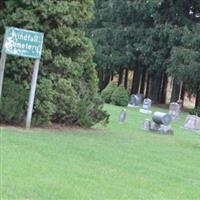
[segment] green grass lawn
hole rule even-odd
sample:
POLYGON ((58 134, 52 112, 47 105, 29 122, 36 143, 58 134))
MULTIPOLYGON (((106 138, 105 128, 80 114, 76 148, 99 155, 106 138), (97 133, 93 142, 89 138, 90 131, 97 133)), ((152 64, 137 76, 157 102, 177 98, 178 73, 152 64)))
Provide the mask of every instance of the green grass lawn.
POLYGON ((117 123, 119 113, 122 108, 109 105, 104 106, 111 115, 110 122, 107 127, 102 127, 98 124, 97 129, 69 131, 39 130, 39 129, 27 131, 21 129, 9 128, 1 128, 1 135, 0 139, 1 151, 1 177, 0 200, 60 200, 64 199, 71 200, 179 200, 200 200, 200 135, 185 130, 181 128, 187 115, 182 113, 180 118, 174 122, 172 126, 175 131, 175 135, 163 135, 142 131, 141 126, 144 118, 148 118, 148 116, 138 112, 138 109, 128 108, 126 123, 121 125, 117 123))

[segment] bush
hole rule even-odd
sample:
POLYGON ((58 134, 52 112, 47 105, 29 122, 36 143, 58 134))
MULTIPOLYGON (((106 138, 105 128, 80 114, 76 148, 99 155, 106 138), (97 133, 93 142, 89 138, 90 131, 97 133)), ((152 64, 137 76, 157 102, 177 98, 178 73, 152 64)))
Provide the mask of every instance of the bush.
POLYGON ((76 95, 76 93, 73 87, 72 86, 70 81, 60 78, 56 85, 54 99, 54 104, 56 108, 56 110, 51 121, 64 124, 72 124, 74 120, 73 113, 76 112, 77 112, 77 99, 79 99, 76 95))
MULTIPOLYGON (((45 124, 51 122, 55 122, 73 125, 73 124, 80 125, 88 124, 92 125, 101 121, 106 121, 107 115, 99 107, 95 107, 95 100, 98 90, 97 86, 98 82, 93 57, 95 53, 92 43, 83 30, 83 24, 88 23, 92 16, 93 1, 68 1, 64 0, 56 1, 43 1, 42 6, 39 0, 33 2, 29 0, 25 1, 20 0, 18 1, 4 1, 4 4, 1 8, 0 19, 5 23, 0 23, 0 29, 1 31, 0 40, 2 40, 3 33, 6 25, 15 26, 22 28, 44 32, 45 36, 41 59, 35 100, 34 105, 33 122, 36 124, 45 124), (98 112, 96 120, 93 113, 98 112), (27 18, 24 20, 23 16, 27 18)), ((6 77, 20 84, 29 92, 32 75, 33 63, 32 59, 16 57, 12 58, 7 57, 5 78, 6 77)), ((10 119, 16 114, 13 110, 12 117, 6 117, 8 122, 12 122, 10 119)), ((26 105, 23 109, 23 114, 27 110, 26 105)), ((17 120, 21 121, 21 116, 16 117, 17 120)), ((14 103, 12 98, 6 100, 14 103)))
POLYGON ((36 125, 41 125, 46 124, 49 122, 50 122, 52 114, 55 112, 55 105, 53 104, 54 94, 53 85, 52 81, 49 80, 43 77, 37 87, 33 114, 33 124, 36 125))
POLYGON ((115 89, 114 93, 112 95, 111 100, 114 105, 123 106, 127 106, 128 104, 129 97, 127 92, 123 85, 120 85, 119 87, 115 89))
POLYGON ((114 82, 110 82, 107 86, 102 92, 101 94, 102 98, 104 101, 104 102, 109 103, 111 103, 111 97, 114 91, 116 90, 117 86, 114 82))
POLYGON ((193 109, 189 112, 191 115, 198 115, 196 116, 200 117, 200 107, 193 109))
POLYGON ((108 123, 109 121, 109 114, 105 111, 103 109, 102 99, 100 97, 96 96, 93 100, 92 103, 86 99, 82 99, 78 104, 78 112, 76 113, 78 121, 76 122, 82 126, 86 127, 90 127, 99 122, 100 122, 104 125, 108 123))
POLYGON ((22 85, 18 84, 11 80, 4 80, 3 90, 2 97, 0 105, 0 122, 5 123, 10 123, 19 124, 23 123, 25 118, 27 106, 26 107, 26 102, 28 98, 28 92, 24 89, 22 85))

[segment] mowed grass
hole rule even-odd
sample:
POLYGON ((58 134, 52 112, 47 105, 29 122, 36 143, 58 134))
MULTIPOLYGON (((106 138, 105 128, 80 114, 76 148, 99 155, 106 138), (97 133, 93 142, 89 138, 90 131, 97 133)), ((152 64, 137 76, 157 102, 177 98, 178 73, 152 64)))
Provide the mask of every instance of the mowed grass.
POLYGON ((110 122, 108 127, 96 126, 96 129, 88 130, 63 131, 34 129, 29 131, 12 128, 1 128, 1 184, 0 199, 5 200, 60 200, 64 199, 71 200, 179 200, 200 200, 200 134, 184 130, 182 126, 186 117, 184 113, 172 125, 175 131, 175 135, 162 135, 143 131, 141 127, 144 119, 150 116, 139 113, 137 108, 127 108, 127 120, 123 125, 117 122, 119 113, 122 108, 106 104, 105 108, 111 115, 110 122))

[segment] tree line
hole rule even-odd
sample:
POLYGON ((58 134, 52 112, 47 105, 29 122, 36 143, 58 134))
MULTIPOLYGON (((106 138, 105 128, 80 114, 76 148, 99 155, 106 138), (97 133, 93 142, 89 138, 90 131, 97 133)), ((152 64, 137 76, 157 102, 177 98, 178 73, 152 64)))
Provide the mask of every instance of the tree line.
POLYGON ((130 93, 144 93, 156 103, 165 103, 168 81, 168 77, 173 78, 173 85, 171 101, 177 101, 180 95, 182 99, 186 91, 190 94, 196 95, 196 107, 200 106, 200 29, 200 2, 197 0, 153 0, 149 1, 139 0, 96 0, 95 5, 95 16, 93 21, 87 26, 88 33, 93 42, 96 51, 95 56, 96 68, 98 73, 100 90, 104 89, 114 75, 119 74, 118 85, 123 84, 127 88, 128 70, 134 70, 134 76, 130 93))
MULTIPOLYGON (((93 8, 94 4, 93 0, 81 0, 83 1, 63 0, 0 0, 0 43, 2 44, 6 26, 12 26, 20 28, 42 32, 44 33, 44 43, 42 53, 33 114, 33 125, 40 125, 54 123, 85 126, 89 127, 100 122, 107 122, 108 118, 108 114, 103 109, 103 102, 98 95, 97 80, 95 65, 93 61, 94 50, 91 41, 86 35, 83 26, 90 22, 93 12, 93 8)), ((8 55, 5 70, 5 76, 3 86, 3 95, 0 102, 0 123, 23 124, 26 115, 28 95, 30 89, 33 61, 32 59, 18 57, 8 55)))

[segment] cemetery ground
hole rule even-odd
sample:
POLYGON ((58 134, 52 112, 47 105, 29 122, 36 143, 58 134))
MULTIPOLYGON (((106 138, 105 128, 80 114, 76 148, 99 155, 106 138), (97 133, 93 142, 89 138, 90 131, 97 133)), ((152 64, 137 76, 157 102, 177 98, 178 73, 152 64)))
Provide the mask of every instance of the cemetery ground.
MULTIPOLYGON (((49 199, 90 200, 160 200, 198 200, 200 196, 200 134, 188 131, 181 128, 187 115, 186 113, 182 113, 179 119, 173 122, 172 126, 175 132, 174 135, 163 135, 144 131, 141 129, 143 120, 149 116, 138 112, 139 108, 127 108, 127 116, 125 124, 118 124, 118 116, 122 108, 111 105, 105 105, 105 109, 111 114, 110 122, 107 127, 97 126, 93 129, 89 130, 70 130, 66 131, 34 129, 28 131, 16 128, 1 128, 1 200, 20 200, 24 199, 39 200, 49 199)), ((154 111, 158 109, 153 108, 154 111)))

